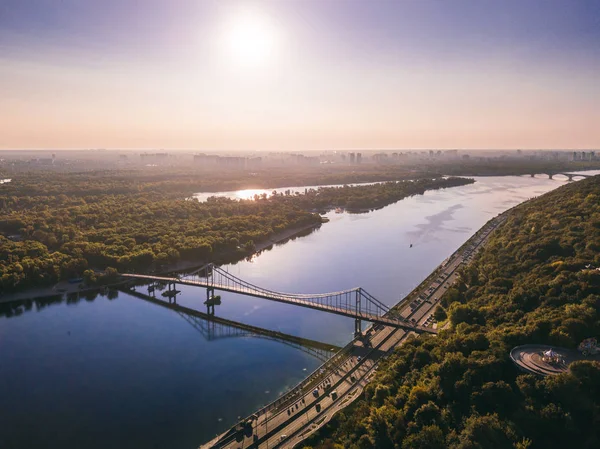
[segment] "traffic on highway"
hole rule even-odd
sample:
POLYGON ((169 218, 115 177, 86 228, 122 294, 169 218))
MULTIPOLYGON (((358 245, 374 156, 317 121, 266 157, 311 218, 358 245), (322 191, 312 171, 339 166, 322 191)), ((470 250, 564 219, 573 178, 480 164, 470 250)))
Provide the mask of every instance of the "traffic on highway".
MULTIPOLYGON (((328 421, 337 412, 359 397, 382 358, 387 357, 394 348, 416 333, 375 323, 294 388, 278 399, 239 423, 209 443, 202 445, 200 449, 233 449, 252 448, 257 449, 280 448, 293 448, 328 421)), ((389 311, 390 315, 402 318, 418 325, 438 327, 432 315, 443 294, 457 279, 461 265, 469 263, 491 234, 504 220, 504 214, 491 220, 474 235, 412 292, 389 311)))

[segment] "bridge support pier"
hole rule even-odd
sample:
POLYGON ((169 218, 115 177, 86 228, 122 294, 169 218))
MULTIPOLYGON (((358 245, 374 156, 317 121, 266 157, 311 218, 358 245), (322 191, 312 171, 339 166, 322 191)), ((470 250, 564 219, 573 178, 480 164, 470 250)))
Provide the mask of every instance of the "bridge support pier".
POLYGON ((168 291, 169 293, 168 297, 169 303, 175 303, 176 305, 176 296, 177 292, 176 290, 176 286, 175 282, 168 282, 168 291))
POLYGON ((207 287, 206 292, 206 300, 205 304, 207 305, 207 314, 213 316, 214 316, 215 312, 215 304, 213 299, 214 295, 214 288, 212 287, 207 287))
POLYGON ((361 321, 360 319, 355 319, 355 325, 354 336, 357 337, 361 335, 362 334, 361 321))
POLYGON ((553 179, 553 175, 551 174, 549 174, 549 179, 553 179))

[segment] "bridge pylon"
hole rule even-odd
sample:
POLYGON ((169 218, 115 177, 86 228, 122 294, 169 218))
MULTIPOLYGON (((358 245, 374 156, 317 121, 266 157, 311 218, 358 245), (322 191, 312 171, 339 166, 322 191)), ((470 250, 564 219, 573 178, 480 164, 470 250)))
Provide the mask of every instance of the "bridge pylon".
POLYGON ((206 295, 207 299, 206 299, 205 303, 207 306, 207 314, 213 316, 214 316, 215 312, 215 308, 214 291, 215 291, 214 287, 207 287, 206 291, 206 295))
MULTIPOLYGON (((355 293, 356 309, 356 311, 360 313, 361 309, 361 288, 358 288, 355 293)), ((360 335, 362 331, 361 321, 360 317, 355 319, 355 323, 354 336, 356 337, 360 335)))

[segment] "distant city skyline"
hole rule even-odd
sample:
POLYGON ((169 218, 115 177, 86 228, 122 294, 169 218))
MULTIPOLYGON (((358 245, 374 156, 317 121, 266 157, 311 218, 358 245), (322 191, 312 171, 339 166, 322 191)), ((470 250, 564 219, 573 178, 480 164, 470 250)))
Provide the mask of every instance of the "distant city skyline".
POLYGON ((334 149, 344 150, 495 149, 594 149, 600 146, 600 1, 527 0, 486 1, 466 0, 443 1, 275 0, 238 1, 148 0, 142 3, 129 0, 106 0, 101 2, 36 0, 3 0, 0 11, 0 149, 75 149, 86 148, 230 150, 299 151, 334 149))

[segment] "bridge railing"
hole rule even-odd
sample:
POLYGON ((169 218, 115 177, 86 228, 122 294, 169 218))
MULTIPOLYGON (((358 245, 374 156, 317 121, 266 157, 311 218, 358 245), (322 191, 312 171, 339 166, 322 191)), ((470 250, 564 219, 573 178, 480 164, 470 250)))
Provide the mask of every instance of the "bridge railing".
POLYGON ((299 305, 318 308, 335 313, 344 313, 357 319, 372 320, 376 318, 386 318, 390 320, 406 321, 398 318, 392 309, 361 288, 356 288, 334 292, 310 294, 288 293, 279 292, 257 286, 211 264, 209 264, 190 274, 171 278, 146 275, 128 275, 132 277, 160 280, 168 282, 180 282, 196 284, 203 287, 220 289, 290 303, 295 303, 299 305))

